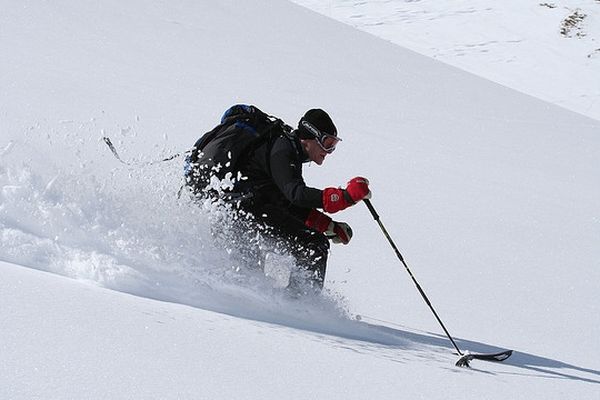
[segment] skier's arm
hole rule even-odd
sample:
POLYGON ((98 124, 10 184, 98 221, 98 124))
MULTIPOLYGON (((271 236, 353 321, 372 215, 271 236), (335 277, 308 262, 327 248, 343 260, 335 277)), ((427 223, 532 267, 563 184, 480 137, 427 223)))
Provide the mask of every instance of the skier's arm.
POLYGON ((321 190, 307 186, 302 177, 302 164, 297 158, 295 151, 290 145, 287 140, 277 140, 272 147, 270 158, 270 167, 272 176, 275 183, 284 196, 289 201, 295 206, 310 209, 319 208, 323 207, 322 199, 323 195, 321 190))

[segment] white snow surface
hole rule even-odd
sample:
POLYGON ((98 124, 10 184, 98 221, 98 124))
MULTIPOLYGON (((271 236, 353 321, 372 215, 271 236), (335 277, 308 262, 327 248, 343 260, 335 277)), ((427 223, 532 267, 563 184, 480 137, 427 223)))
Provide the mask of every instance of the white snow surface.
POLYGON ((293 0, 297 3, 387 40, 520 91, 594 118, 600 120, 600 2, 596 0, 525 1, 521 0, 463 0, 447 1, 425 0, 328 0, 293 0))
POLYGON ((0 399, 158 398, 221 399, 340 398, 593 399, 600 389, 600 245, 600 122, 537 99, 447 65, 285 1, 238 2, 109 0, 104 1, 2 2, 0 28, 0 399), (211 239, 207 214, 177 197, 183 160, 150 163, 189 148, 202 133, 214 126, 227 106, 240 102, 252 103, 294 125, 307 108, 322 107, 331 113, 344 140, 323 166, 305 166, 307 182, 314 187, 339 186, 358 174, 370 178, 375 208, 460 348, 472 351, 516 350, 505 363, 473 362, 472 369, 456 368, 454 351, 365 206, 360 204, 333 216, 352 225, 355 235, 350 245, 332 247, 324 295, 292 300, 259 274, 241 271, 211 239), (130 166, 119 163, 101 140, 107 134, 130 166))

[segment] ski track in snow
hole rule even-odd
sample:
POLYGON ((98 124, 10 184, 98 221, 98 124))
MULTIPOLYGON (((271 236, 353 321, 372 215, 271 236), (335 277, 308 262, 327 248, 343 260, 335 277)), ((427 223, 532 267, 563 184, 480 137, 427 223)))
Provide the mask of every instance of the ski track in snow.
POLYGON ((294 0, 294 2, 369 33, 483 77, 596 119, 600 119, 600 87, 598 77, 600 66, 600 2, 593 0, 565 0, 545 2, 525 2, 518 0, 500 2, 490 1, 478 1, 438 2, 430 0, 351 1, 337 0, 326 2, 310 0, 294 0), (559 64, 562 68, 551 68, 559 64))

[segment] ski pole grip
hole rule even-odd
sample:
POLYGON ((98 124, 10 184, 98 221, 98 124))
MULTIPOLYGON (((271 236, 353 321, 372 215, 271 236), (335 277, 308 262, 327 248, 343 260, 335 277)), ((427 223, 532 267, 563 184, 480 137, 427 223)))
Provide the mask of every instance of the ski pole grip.
POLYGON ((369 199, 365 199, 363 200, 375 220, 378 221, 380 218, 369 199))

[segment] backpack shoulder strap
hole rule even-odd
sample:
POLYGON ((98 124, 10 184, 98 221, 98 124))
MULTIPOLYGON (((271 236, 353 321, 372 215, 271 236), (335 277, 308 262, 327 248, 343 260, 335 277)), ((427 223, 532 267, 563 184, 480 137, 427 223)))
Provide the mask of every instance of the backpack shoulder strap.
MULTIPOLYGON (((291 141, 292 141, 290 135, 293 129, 289 125, 285 124, 282 120, 278 119, 276 120, 280 123, 278 125, 282 129, 276 134, 271 134, 267 139, 266 164, 267 170, 271 175, 271 168, 270 159, 271 154, 274 144, 275 140, 280 137, 284 137, 291 141)), ((293 147, 294 145, 293 141, 292 143, 293 147)))

